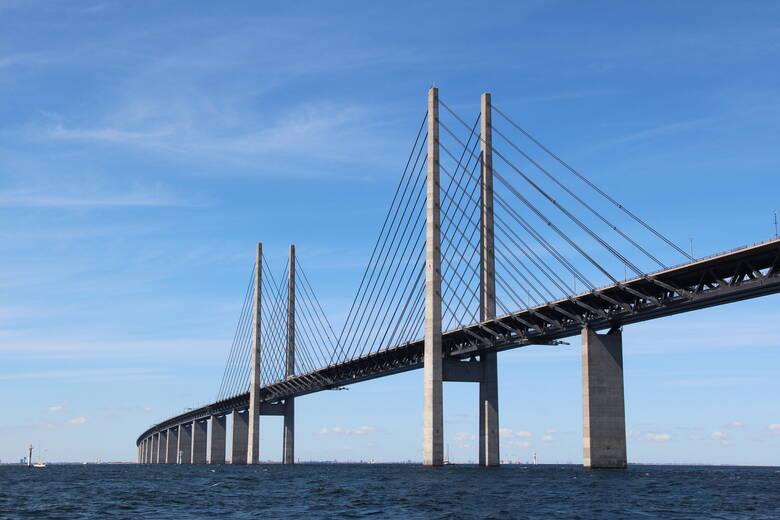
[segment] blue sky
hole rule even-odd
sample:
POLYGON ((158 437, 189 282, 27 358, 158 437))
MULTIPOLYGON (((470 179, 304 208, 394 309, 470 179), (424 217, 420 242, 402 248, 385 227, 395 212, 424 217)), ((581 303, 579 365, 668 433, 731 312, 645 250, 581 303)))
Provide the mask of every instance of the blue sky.
MULTIPOLYGON (((29 442, 42 447, 50 460, 134 460, 136 435, 153 422, 215 398, 257 241, 263 241, 270 263, 280 267, 292 242, 333 322, 341 325, 425 108, 426 90, 434 83, 451 106, 475 114, 482 91, 575 166, 680 244, 690 244, 698 257, 772 237, 771 210, 780 209, 780 74, 780 6, 773 2, 701 2, 640 4, 625 2, 421 2, 383 5, 352 2, 261 6, 254 2, 195 5, 191 2, 51 2, 0 0, 0 392, 5 406, 0 428, 0 460, 18 460, 29 442)), ((776 296, 626 327, 624 341, 629 461, 780 464, 780 406, 777 399, 780 370, 780 297, 776 296)), ((299 399, 297 406, 297 454, 304 459, 420 460, 421 454, 421 372, 413 372, 299 399)), ((580 369, 576 337, 570 347, 524 349, 500 354, 502 457, 527 461, 535 450, 541 462, 581 462, 580 369)), ((476 459, 476 386, 450 383, 445 392, 446 439, 454 460, 476 459)), ((263 418, 262 458, 281 458, 281 421, 263 418)))

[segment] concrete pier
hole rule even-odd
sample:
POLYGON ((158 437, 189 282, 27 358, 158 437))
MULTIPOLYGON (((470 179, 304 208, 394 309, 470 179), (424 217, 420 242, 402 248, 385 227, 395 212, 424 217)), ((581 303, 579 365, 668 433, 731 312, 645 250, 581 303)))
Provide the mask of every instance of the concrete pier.
POLYGON ((215 415, 211 417, 211 441, 209 459, 209 464, 225 464, 226 444, 226 415, 219 416, 215 415))
POLYGON ((159 433, 160 439, 159 438, 158 459, 158 463, 163 464, 167 463, 168 450, 168 439, 167 430, 166 430, 159 433))
POLYGON ((294 464, 294 398, 290 398, 286 400, 284 417, 283 436, 283 464, 294 464))
MULTIPOLYGON (((263 259, 262 244, 258 243, 256 249, 256 255, 254 281, 254 293, 252 327, 252 347, 250 365, 250 398, 248 414, 248 444, 245 463, 256 464, 259 459, 260 437, 260 402, 259 391, 261 387, 261 373, 262 351, 261 333, 262 299, 262 265, 263 259)), ((235 457, 232 463, 236 463, 235 457)))
POLYGON ((208 424, 207 420, 195 420, 192 424, 192 464, 206 464, 207 460, 207 440, 208 424))
POLYGON ((426 250, 425 273, 424 355, 423 380, 424 394, 423 413, 423 464, 427 466, 439 466, 443 464, 443 408, 441 288, 440 188, 439 141, 439 110, 438 89, 433 86, 429 91, 428 104, 427 170, 426 197, 426 250))
POLYGON ((627 467, 622 345, 622 332, 618 329, 612 329, 606 334, 597 334, 586 327, 582 332, 582 373, 583 395, 583 448, 584 468, 589 469, 622 469, 627 467))
POLYGON ((176 464, 178 461, 178 441, 179 427, 173 427, 168 430, 167 439, 167 443, 168 447, 167 452, 167 464, 176 464))
POLYGON ((159 463, 159 435, 160 434, 156 433, 152 435, 152 463, 155 464, 159 463))
POLYGON ((192 462, 191 454, 192 442, 192 423, 187 423, 179 425, 177 464, 191 464, 192 462))
POLYGON ((249 412, 245 411, 241 413, 237 410, 233 410, 232 414, 232 449, 231 464, 247 464, 248 424, 249 412))

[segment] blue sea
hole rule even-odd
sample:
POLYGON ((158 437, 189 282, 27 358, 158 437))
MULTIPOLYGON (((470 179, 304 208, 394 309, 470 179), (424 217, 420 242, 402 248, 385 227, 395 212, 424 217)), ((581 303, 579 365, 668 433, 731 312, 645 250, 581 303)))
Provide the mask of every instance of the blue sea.
POLYGON ((312 465, 206 466, 124 465, 52 465, 41 469, 0 465, 0 519, 169 519, 337 519, 342 518, 459 519, 780 519, 780 468, 689 466, 632 466, 626 471, 584 471, 581 467, 562 465, 515 465, 488 469, 469 466, 426 468, 415 465, 312 465))

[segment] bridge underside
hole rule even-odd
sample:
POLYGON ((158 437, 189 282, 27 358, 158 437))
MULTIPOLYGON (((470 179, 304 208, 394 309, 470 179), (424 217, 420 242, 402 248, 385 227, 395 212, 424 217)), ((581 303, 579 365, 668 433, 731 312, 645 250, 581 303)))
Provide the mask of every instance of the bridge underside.
MULTIPOLYGON (((444 333, 442 344, 445 358, 458 360, 529 345, 554 345, 561 339, 578 335, 586 327, 593 330, 613 329, 624 325, 780 292, 780 240, 776 239, 612 285, 444 333)), ((278 403, 287 399, 423 367, 423 340, 418 340, 315 371, 290 377, 261 387, 261 400, 265 403, 278 403)), ((248 408, 250 394, 246 392, 184 413, 153 426, 139 436, 138 444, 151 435, 174 426, 248 408)))

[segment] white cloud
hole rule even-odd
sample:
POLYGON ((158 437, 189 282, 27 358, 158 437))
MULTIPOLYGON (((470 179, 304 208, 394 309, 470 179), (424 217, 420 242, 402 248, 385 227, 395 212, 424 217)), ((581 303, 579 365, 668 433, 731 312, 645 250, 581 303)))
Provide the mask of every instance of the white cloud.
POLYGON ((515 430, 508 428, 499 428, 499 435, 502 437, 507 438, 524 437, 522 438, 532 437, 533 434, 531 432, 523 430, 515 430))
POLYGON ((681 121, 646 129, 621 137, 612 140, 609 144, 618 144, 636 141, 657 137, 663 137, 711 125, 715 119, 711 117, 705 118, 698 118, 681 121))
POLYGON ((711 437, 712 438, 717 440, 726 439, 728 435, 724 433, 719 431, 712 432, 711 437))
POLYGON ((729 428, 735 429, 738 428, 743 428, 745 424, 739 421, 733 421, 726 426, 729 428))
POLYGON ((780 433, 780 423, 776 423, 774 424, 770 424, 768 427, 769 430, 775 432, 780 433))
POLYGON ((64 409, 64 407, 59 405, 56 405, 48 407, 48 411, 52 412, 56 412, 63 411, 64 409))
POLYGON ((646 440, 649 440, 659 442, 663 442, 671 440, 671 435, 667 433, 647 433, 642 437, 646 440))
POLYGON ((71 425, 78 425, 85 424, 88 420, 84 417, 79 417, 77 418, 71 419, 66 421, 66 424, 71 425))
POLYGON ((551 435, 544 435, 542 438, 543 441, 549 442, 554 440, 554 437, 551 435))
POLYGON ((458 432, 453 438, 454 441, 460 441, 458 442, 467 441, 472 441, 476 440, 476 436, 472 434, 465 432, 458 432))
POLYGON ((28 190, 7 190, 0 192, 0 207, 25 207, 66 209, 73 208, 97 207, 101 208, 122 207, 155 207, 186 206, 190 204, 172 195, 164 192, 157 187, 132 187, 128 189, 111 192, 107 191, 77 192, 70 190, 28 190))
POLYGON ((159 369, 151 368, 107 368, 103 369, 69 369, 7 374, 0 374, 0 381, 34 379, 69 379, 90 380, 103 380, 107 379, 116 380, 136 380, 157 379, 162 377, 159 369))
POLYGON ((519 447, 529 447, 530 443, 527 441, 511 441, 508 443, 510 446, 519 447))
POLYGON ((350 429, 339 427, 338 426, 329 428, 327 427, 322 428, 317 434, 320 435, 364 435, 372 432, 379 431, 379 428, 371 426, 362 426, 355 428, 350 429))

